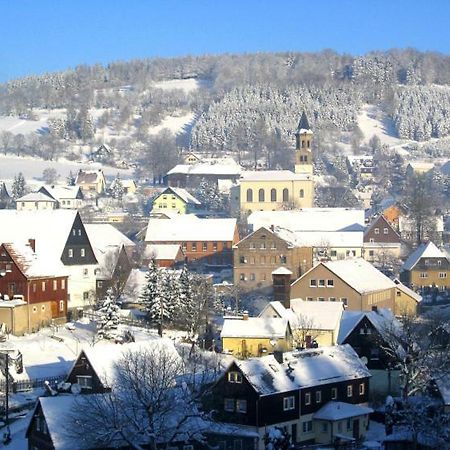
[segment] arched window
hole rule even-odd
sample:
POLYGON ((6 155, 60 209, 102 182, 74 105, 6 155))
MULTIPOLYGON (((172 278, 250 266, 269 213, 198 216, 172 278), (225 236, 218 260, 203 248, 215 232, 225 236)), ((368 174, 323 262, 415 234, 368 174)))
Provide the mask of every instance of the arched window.
POLYGON ((283 199, 283 202, 288 202, 289 200, 289 192, 287 188, 284 188, 283 191, 282 195, 283 199))
POLYGON ((265 200, 265 193, 264 189, 259 189, 258 196, 258 201, 260 202, 264 202, 265 200))
POLYGON ((247 193, 246 198, 247 196, 247 202, 253 202, 253 190, 251 189, 247 189, 247 193))
POLYGON ((277 200, 277 193, 276 189, 272 188, 274 189, 271 189, 271 202, 276 202, 277 200))
POLYGON ((299 196, 300 198, 304 198, 304 189, 300 189, 299 196))

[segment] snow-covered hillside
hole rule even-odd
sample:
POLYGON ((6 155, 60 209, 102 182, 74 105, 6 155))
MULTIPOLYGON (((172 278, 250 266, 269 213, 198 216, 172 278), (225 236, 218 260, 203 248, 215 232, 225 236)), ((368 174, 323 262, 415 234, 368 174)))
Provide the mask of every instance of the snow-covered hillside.
POLYGON ((152 87, 161 89, 165 90, 169 90, 180 89, 187 93, 191 92, 199 88, 199 87, 202 82, 203 81, 192 78, 186 79, 177 79, 169 80, 153 83, 152 87))

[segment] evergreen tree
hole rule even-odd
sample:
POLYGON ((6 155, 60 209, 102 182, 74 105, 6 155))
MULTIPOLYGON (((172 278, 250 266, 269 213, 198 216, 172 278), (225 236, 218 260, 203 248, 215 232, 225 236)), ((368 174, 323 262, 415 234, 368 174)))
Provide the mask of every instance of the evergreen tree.
POLYGON ((116 302, 115 298, 111 289, 109 289, 106 296, 97 312, 99 316, 97 323, 97 333, 99 337, 104 338, 111 338, 111 332, 116 329, 120 322, 119 310, 120 309, 116 302))
POLYGON ((25 193, 26 184, 25 179, 21 171, 19 174, 14 177, 14 179, 12 187, 12 195, 14 199, 16 199, 22 197, 25 193))
POLYGON ((118 200, 122 200, 124 193, 125 193, 125 189, 118 173, 115 179, 112 184, 111 191, 111 193, 112 197, 118 200))
POLYGON ((72 171, 70 171, 69 174, 66 179, 68 185, 71 186, 75 186, 76 178, 72 171))

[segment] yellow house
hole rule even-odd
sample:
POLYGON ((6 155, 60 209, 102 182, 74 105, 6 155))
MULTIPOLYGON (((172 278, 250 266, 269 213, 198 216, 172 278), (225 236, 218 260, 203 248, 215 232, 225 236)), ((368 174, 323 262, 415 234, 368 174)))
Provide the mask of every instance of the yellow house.
POLYGON ((244 359, 250 357, 261 356, 272 353, 276 350, 288 351, 292 349, 292 331, 288 320, 283 318, 263 317, 251 317, 250 319, 246 313, 241 317, 235 317, 225 318, 221 334, 222 346, 224 352, 231 353, 235 357, 244 359))
POLYGON ((106 188, 106 181, 102 170, 101 169, 89 171, 85 171, 80 169, 75 180, 75 184, 79 186, 83 192, 83 194, 100 194, 104 192, 106 188))
POLYGON ((249 213, 256 211, 272 211, 284 209, 303 208, 309 208, 313 206, 314 192, 314 183, 312 175, 306 174, 298 174, 288 170, 275 170, 271 171, 251 171, 243 172, 239 181, 239 185, 233 188, 231 193, 232 205, 232 209, 236 211, 241 211, 249 213))
POLYGON ((290 308, 286 308, 280 301, 271 301, 261 312, 259 317, 271 318, 284 318, 288 320, 292 329, 294 346, 299 347, 331 346, 337 344, 341 320, 344 309, 343 302, 308 302, 301 299, 290 299, 290 308))
POLYGON ((187 214, 192 212, 200 207, 201 203, 185 189, 172 187, 169 187, 164 190, 154 199, 153 204, 152 213, 159 212, 165 212, 169 211, 178 213, 179 214, 187 214))

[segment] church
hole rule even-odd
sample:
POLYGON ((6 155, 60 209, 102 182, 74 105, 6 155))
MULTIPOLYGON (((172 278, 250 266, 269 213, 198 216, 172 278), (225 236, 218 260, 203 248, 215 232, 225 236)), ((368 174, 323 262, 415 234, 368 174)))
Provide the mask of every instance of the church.
POLYGON ((313 133, 309 125, 305 112, 303 112, 295 134, 295 162, 294 171, 288 170, 248 171, 242 172, 239 180, 239 184, 231 189, 231 209, 234 214, 240 212, 246 214, 256 211, 271 211, 287 209, 309 208, 313 206, 314 194, 313 166, 312 147, 313 133))

